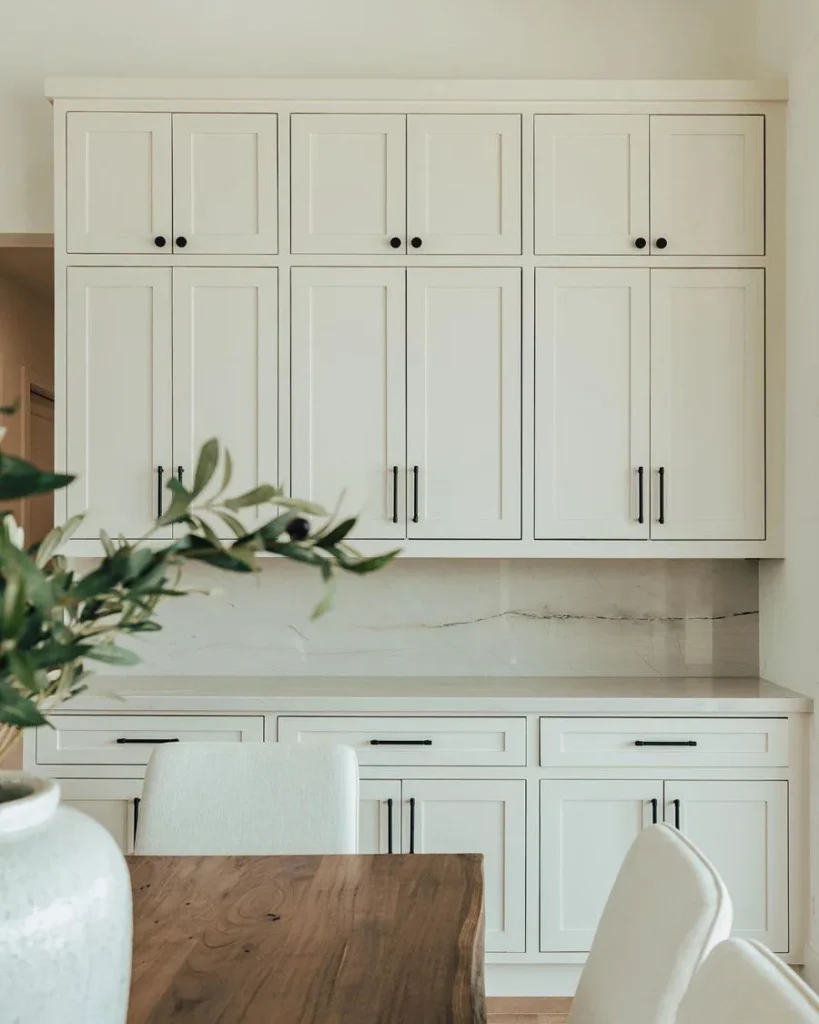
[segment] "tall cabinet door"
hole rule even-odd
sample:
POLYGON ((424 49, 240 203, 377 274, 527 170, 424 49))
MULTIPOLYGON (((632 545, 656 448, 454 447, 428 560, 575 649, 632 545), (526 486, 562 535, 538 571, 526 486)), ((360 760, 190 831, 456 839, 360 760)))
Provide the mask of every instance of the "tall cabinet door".
POLYGON ((403 850, 420 854, 479 853, 484 855, 486 938, 486 952, 524 952, 526 892, 525 886, 526 782, 516 780, 496 781, 472 780, 403 780, 403 850))
POLYGON ((789 946, 788 894, 788 783, 784 781, 677 781, 665 783, 666 820, 674 822, 678 816, 681 830, 712 862, 726 884, 733 906, 733 935, 758 940, 776 952, 787 953, 789 946))
POLYGON ((410 241, 410 252, 446 254, 519 254, 521 249, 521 120, 517 114, 409 115, 407 131, 407 230, 410 241))
POLYGON ((361 780, 359 784, 359 834, 358 853, 363 854, 401 853, 401 780, 361 780))
POLYGON ((291 250, 295 253, 386 254, 405 252, 406 198, 406 117, 402 114, 294 114, 291 118, 291 250))
POLYGON ((332 508, 344 494, 341 515, 358 515, 357 538, 389 539, 405 537, 404 490, 405 440, 405 271, 397 268, 295 268, 291 278, 291 417, 292 493, 332 508))
POLYGON ((760 540, 765 538, 765 279, 764 270, 665 270, 652 272, 651 411, 652 485, 652 538, 674 540, 760 540))
POLYGON ((649 119, 647 115, 543 115, 535 115, 535 250, 538 254, 613 255, 638 254, 647 250, 649 234, 649 119))
POLYGON ((602 912, 626 854, 642 830, 662 816, 663 781, 627 780, 550 780, 541 782, 540 796, 541 908, 540 946, 542 952, 585 952, 590 949, 602 912))
MULTIPOLYGON (((137 539, 150 529, 167 492, 159 490, 159 468, 170 474, 172 451, 172 269, 142 268, 80 267, 67 270, 66 429, 66 466, 78 477, 67 490, 67 515, 89 512, 76 537, 96 539, 101 528, 137 539)), ((170 528, 158 532, 157 536, 170 537, 170 528)))
MULTIPOLYGON (((264 483, 278 484, 277 353, 277 270, 273 268, 178 268, 174 270, 173 355, 174 402, 174 472, 183 471, 185 481, 191 481, 198 452, 205 442, 215 436, 230 452, 234 466, 230 492, 236 495, 264 483)), ((258 520, 258 511, 249 509, 243 511, 245 525, 252 527, 258 520)), ((223 524, 213 523, 219 535, 233 536, 223 524)))
POLYGON ((277 231, 277 118, 275 114, 177 114, 173 116, 173 144, 174 250, 190 254, 274 254, 278 252, 277 231))
POLYGON ((143 779, 61 779, 59 781, 61 804, 73 808, 98 822, 110 833, 123 853, 133 853, 139 806, 143 784, 143 779))
POLYGON ((408 536, 415 538, 446 539, 501 539, 521 536, 521 272, 517 269, 439 269, 410 269, 407 273, 407 396, 408 536))
POLYGON ((172 218, 171 180, 171 115, 167 113, 77 113, 67 114, 67 248, 69 253, 169 253, 171 246, 172 218))
POLYGON ((650 283, 649 270, 541 269, 537 271, 535 390, 535 536, 539 539, 606 539, 649 538, 648 485, 649 459, 650 283))
POLYGON ((765 156, 764 116, 760 115, 701 116, 672 115, 651 117, 651 203, 652 247, 656 251, 660 239, 665 240, 664 252, 671 255, 752 256, 765 253, 765 204, 764 200, 765 156))

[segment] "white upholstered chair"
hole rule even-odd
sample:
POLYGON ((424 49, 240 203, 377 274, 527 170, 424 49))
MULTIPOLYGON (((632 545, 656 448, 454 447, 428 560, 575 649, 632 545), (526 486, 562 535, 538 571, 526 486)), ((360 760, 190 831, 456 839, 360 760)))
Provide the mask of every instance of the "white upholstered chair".
POLYGON ((789 968, 759 943, 740 939, 731 939, 717 946, 696 974, 683 1000, 677 1020, 678 1024, 817 1024, 819 1020, 819 997, 789 968))
POLYGON ((350 747, 263 743, 178 743, 158 747, 151 756, 146 773, 135 845, 138 854, 193 855, 341 854, 357 851, 358 813, 358 767, 354 751, 350 747))
POLYGON ((605 907, 570 1011, 569 1024, 674 1024, 684 994, 694 973, 716 944, 728 937, 732 921, 731 899, 715 869, 685 837, 668 825, 655 825, 644 830, 628 852, 605 907))

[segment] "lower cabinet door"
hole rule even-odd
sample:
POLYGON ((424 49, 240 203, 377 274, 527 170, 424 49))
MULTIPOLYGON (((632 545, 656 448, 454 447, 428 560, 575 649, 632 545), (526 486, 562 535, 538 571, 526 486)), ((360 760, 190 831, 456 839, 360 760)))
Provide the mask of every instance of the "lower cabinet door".
POLYGON ((789 950, 788 875, 788 783, 783 781, 683 781, 666 783, 666 821, 678 823, 681 830, 713 864, 726 883, 733 905, 733 936, 759 940, 778 954, 789 950))
POLYGON ((541 888, 540 893, 540 947, 543 952, 584 952, 590 949, 599 920, 620 867, 630 847, 643 828, 661 816, 663 782, 651 780, 555 780, 541 782, 540 809, 541 888))
POLYGON ((62 803, 71 807, 94 819, 111 833, 122 851, 127 854, 133 852, 138 816, 139 802, 143 785, 143 780, 115 779, 59 779, 62 803))
POLYGON ((525 879, 526 807, 526 785, 525 781, 442 780, 404 780, 402 786, 402 848, 405 853, 428 854, 451 853, 480 853, 484 855, 486 952, 524 952, 526 896, 525 879))
POLYGON ((361 780, 359 788, 359 854, 384 854, 401 852, 401 782, 397 780, 361 780))

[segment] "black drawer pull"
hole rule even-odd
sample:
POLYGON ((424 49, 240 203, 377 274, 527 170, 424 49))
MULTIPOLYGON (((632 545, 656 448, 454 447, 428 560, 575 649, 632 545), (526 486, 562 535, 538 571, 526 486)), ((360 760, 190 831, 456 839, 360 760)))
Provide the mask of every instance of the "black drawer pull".
POLYGON ((120 745, 131 744, 154 744, 173 743, 180 742, 179 738, 138 738, 120 737, 116 739, 116 743, 120 745))
POLYGON ((416 817, 416 800, 414 797, 409 799, 410 811, 410 831, 409 854, 415 854, 415 839, 416 817))
POLYGON ((133 839, 134 847, 136 844, 139 817, 139 811, 141 800, 141 798, 137 797, 133 801, 133 839))
POLYGON ((668 741, 664 740, 650 741, 640 740, 636 740, 634 744, 637 747, 698 747, 698 742, 694 740, 668 741))
POLYGON ((681 829, 681 801, 678 799, 671 801, 674 808, 674 826, 679 832, 681 829))
POLYGON ((657 798, 652 798, 650 802, 652 809, 652 824, 658 824, 658 806, 659 802, 657 798))
POLYGON ((379 745, 398 746, 432 746, 432 739, 412 740, 389 740, 371 739, 369 744, 375 746, 379 745))
POLYGON ((388 853, 392 855, 393 851, 393 808, 394 802, 392 798, 388 798, 387 802, 388 820, 388 853))

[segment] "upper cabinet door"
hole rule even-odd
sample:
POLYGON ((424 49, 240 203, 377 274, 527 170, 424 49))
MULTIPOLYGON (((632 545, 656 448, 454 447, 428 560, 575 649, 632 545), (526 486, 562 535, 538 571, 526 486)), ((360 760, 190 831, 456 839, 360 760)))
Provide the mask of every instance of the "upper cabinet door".
POLYGON ((649 270, 585 269, 537 270, 535 402, 535 537, 541 539, 647 539, 649 535, 648 485, 649 457, 650 276, 649 270))
POLYGON ((291 250, 295 253, 386 254, 405 252, 406 117, 402 114, 299 114, 291 116, 291 250))
POLYGON ((764 270, 665 270, 652 272, 652 328, 651 361, 652 538, 670 540, 761 540, 765 538, 765 284, 764 270))
POLYGON ((70 253, 169 253, 171 248, 172 216, 171 185, 171 115, 166 113, 68 113, 67 119, 67 246, 70 253))
POLYGON ((277 225, 277 118, 275 114, 177 114, 173 121, 174 250, 188 254, 274 254, 278 252, 277 225))
POLYGON ((535 120, 535 251, 539 254, 594 255, 630 255, 646 251, 649 235, 649 117, 644 115, 536 115, 535 120))
MULTIPOLYGON (((174 426, 174 473, 182 471, 184 483, 191 486, 198 452, 207 440, 216 436, 230 452, 234 468, 229 493, 237 495, 264 483, 278 484, 277 270, 273 268, 178 268, 174 272, 173 336, 174 426)), ((248 508, 239 516, 250 529, 258 524, 258 511, 248 508)), ((211 523, 222 538, 234 536, 224 524, 211 523)), ((204 492, 207 498, 222 485, 219 479, 204 492)))
POLYGON ((660 250, 670 255, 763 255, 765 251, 765 204, 764 200, 765 158, 764 116, 758 115, 703 116, 651 116, 651 205, 652 251, 660 250))
POLYGON ((438 269, 409 269, 407 299, 407 398, 408 537, 435 539, 517 539, 521 534, 521 277, 520 269, 438 269))
POLYGON ((408 116, 407 225, 409 252, 423 254, 517 254, 521 252, 521 121, 519 115, 463 114, 455 115, 432 114, 408 116))
POLYGON ((294 494, 333 508, 343 494, 341 514, 359 517, 355 538, 391 539, 405 537, 404 488, 405 444, 405 270, 397 268, 295 268, 291 280, 291 420, 292 488, 294 494))
MULTIPOLYGON (((170 477, 172 452, 172 399, 171 268, 68 268, 66 379, 66 467, 78 478, 67 490, 67 515, 89 512, 76 537, 96 540, 100 528, 135 540, 150 530, 161 505, 165 509, 170 495, 160 485, 170 477)), ((156 537, 170 537, 169 528, 158 531, 156 537)))

